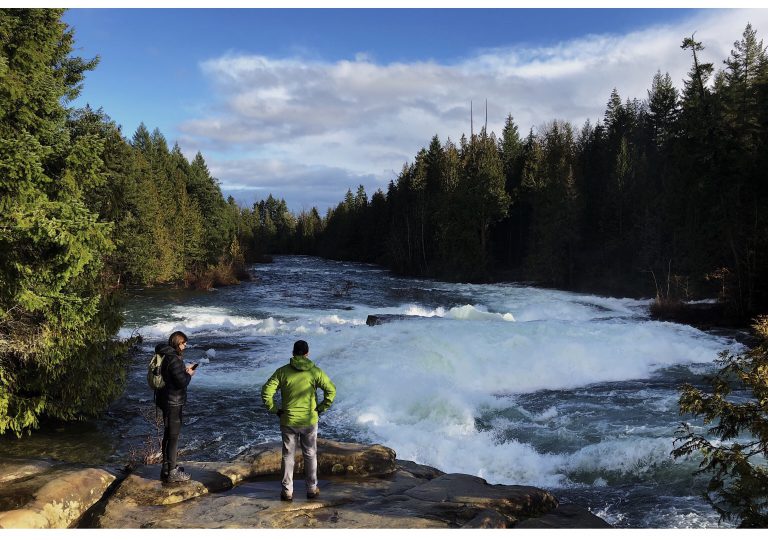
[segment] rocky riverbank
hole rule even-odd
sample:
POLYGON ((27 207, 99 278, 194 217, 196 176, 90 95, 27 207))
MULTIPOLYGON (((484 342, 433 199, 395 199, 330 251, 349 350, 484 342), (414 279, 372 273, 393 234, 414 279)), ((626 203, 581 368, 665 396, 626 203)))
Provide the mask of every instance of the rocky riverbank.
POLYGON ((279 500, 280 447, 277 442, 252 447, 230 462, 183 462, 192 478, 191 482, 167 486, 159 482, 159 465, 142 466, 130 471, 110 466, 98 467, 36 459, 0 459, 0 528, 378 528, 608 528, 606 521, 575 505, 560 505, 555 497, 544 490, 527 486, 491 485, 481 478, 464 474, 450 474, 409 461, 397 460, 394 451, 381 445, 360 445, 320 439, 317 443, 321 498, 308 501, 303 494, 301 457, 297 457, 297 478, 294 502, 288 504, 279 500))

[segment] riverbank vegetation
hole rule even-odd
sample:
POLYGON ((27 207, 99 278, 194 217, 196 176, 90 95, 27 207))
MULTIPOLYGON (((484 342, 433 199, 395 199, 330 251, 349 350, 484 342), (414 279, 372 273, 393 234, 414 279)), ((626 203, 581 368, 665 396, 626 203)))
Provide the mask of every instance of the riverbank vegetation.
POLYGON ((99 60, 73 56, 74 34, 61 20, 62 9, 0 9, 0 297, 0 433, 24 433, 37 426, 42 416, 71 419, 97 414, 122 392, 129 343, 114 339, 122 324, 118 293, 122 287, 177 283, 203 288, 237 281, 244 273, 245 258, 236 237, 241 212, 232 198, 226 201, 200 153, 190 163, 175 145, 172 149, 159 131, 150 132, 143 124, 128 141, 114 122, 101 110, 75 109, 68 106, 79 94, 86 72, 95 68, 99 60))
POLYGON ((680 427, 673 455, 678 458, 695 454, 703 457, 696 473, 709 476, 705 497, 724 520, 738 522, 740 527, 763 528, 768 526, 768 420, 765 413, 768 405, 768 317, 759 317, 752 328, 760 341, 758 345, 743 354, 735 355, 723 351, 718 361, 721 368, 704 389, 688 384, 684 385, 679 403, 681 413, 693 415, 711 426, 705 431, 686 422, 680 427))

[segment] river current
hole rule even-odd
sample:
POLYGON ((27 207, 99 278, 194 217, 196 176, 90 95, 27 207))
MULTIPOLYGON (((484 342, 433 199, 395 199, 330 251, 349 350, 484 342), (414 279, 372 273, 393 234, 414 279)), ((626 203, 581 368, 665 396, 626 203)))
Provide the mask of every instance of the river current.
POLYGON ((732 338, 703 332, 688 326, 649 320, 647 300, 608 298, 514 284, 470 285, 396 277, 381 267, 286 255, 252 269, 257 280, 208 292, 164 289, 134 292, 126 301, 123 337, 138 333, 145 339, 132 361, 126 392, 101 419, 68 426, 49 425, 28 439, 0 438, 0 454, 39 455, 82 461, 122 461, 152 433, 152 395, 146 384, 146 364, 154 347, 176 329, 190 336, 185 361, 202 363, 191 384, 180 444, 182 460, 228 460, 251 444, 280 438, 276 417, 267 414, 260 401, 260 388, 272 372, 288 360, 294 340, 308 340, 311 359, 321 366, 337 385, 336 402, 320 421, 320 437, 347 441, 380 443, 394 449, 399 457, 451 471, 481 476, 491 483, 535 485, 550 490, 563 502, 579 503, 617 527, 724 527, 701 495, 706 479, 693 476, 698 459, 671 459, 675 431, 683 419, 678 413, 679 386, 684 382, 700 383, 713 370, 718 351, 740 347, 732 338), (376 326, 365 325, 368 314, 418 315, 376 326))

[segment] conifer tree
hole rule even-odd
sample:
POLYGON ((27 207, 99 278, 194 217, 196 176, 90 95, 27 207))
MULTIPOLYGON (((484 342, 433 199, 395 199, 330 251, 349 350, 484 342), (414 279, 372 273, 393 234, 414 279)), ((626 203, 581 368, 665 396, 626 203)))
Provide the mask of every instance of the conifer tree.
MULTIPOLYGON (((226 210, 226 204, 217 181, 211 175, 202 153, 198 152, 190 165, 187 188, 189 195, 196 200, 201 213, 205 217, 204 240, 205 262, 211 265, 216 263, 221 255, 227 250, 234 232, 226 210)), ((274 219, 274 213, 270 217, 274 219)))
POLYGON ((505 179, 503 166, 495 136, 486 134, 483 129, 480 135, 474 136, 468 145, 463 158, 462 171, 451 205, 455 220, 451 229, 457 243, 458 252, 454 254, 454 260, 459 269, 459 279, 487 279, 490 260, 489 227, 507 214, 510 200, 505 190, 505 179))
POLYGON ((522 214, 519 210, 521 205, 515 204, 520 188, 523 144, 519 134, 518 128, 511 114, 506 118, 501 138, 498 143, 500 156, 502 160, 505 180, 505 190, 509 198, 509 205, 508 213, 493 230, 494 236, 497 240, 499 259, 508 265, 519 263, 522 226, 522 214))
POLYGON ((737 137, 740 144, 748 151, 754 148, 757 142, 757 134, 759 129, 758 100, 758 95, 755 91, 755 85, 764 78, 768 69, 768 61, 762 40, 758 42, 755 30, 748 23, 740 41, 736 41, 729 57, 724 61, 726 68, 724 75, 724 85, 725 89, 724 102, 728 122, 736 128, 733 135, 737 137))
POLYGON ((85 72, 95 67, 97 59, 87 61, 70 55, 74 46, 73 32, 61 21, 62 10, 0 8, 0 208, 0 342, 0 434, 7 431, 20 434, 33 428, 46 416, 71 419, 99 412, 121 391, 126 367, 116 359, 123 349, 111 339, 120 326, 121 318, 102 275, 103 257, 112 250, 111 228, 86 206, 86 194, 96 192, 106 181, 100 156, 105 142, 100 135, 87 132, 73 138, 68 128, 66 103, 77 97, 85 72))
POLYGON ((690 384, 684 384, 679 402, 681 413, 703 419, 704 424, 712 424, 705 432, 687 422, 681 425, 673 454, 676 458, 692 455, 702 456, 697 473, 709 476, 705 497, 724 520, 735 521, 742 527, 768 527, 768 420, 765 413, 768 406, 768 317, 759 317, 753 326, 760 343, 742 355, 734 355, 727 352, 721 353, 718 363, 721 367, 715 376, 709 379, 707 388, 702 389, 690 384))
POLYGON ((669 72, 662 76, 659 70, 654 76, 651 88, 648 92, 648 107, 653 139, 657 148, 663 148, 674 135, 674 128, 679 108, 678 90, 674 87, 669 72))
POLYGON ((568 123, 554 122, 546 128, 539 141, 529 141, 531 146, 523 174, 523 186, 531 200, 533 208, 530 245, 527 261, 530 270, 539 280, 559 286, 569 286, 573 285, 577 249, 579 240, 577 194, 574 178, 574 144, 572 127, 568 123))

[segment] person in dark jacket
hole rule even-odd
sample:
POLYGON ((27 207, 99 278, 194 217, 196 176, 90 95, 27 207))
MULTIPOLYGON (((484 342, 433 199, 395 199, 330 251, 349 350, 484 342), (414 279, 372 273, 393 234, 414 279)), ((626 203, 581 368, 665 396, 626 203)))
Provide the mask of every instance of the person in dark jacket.
POLYGON ((183 467, 179 467, 176 462, 179 438, 182 422, 182 409, 186 402, 187 388, 195 371, 191 365, 187 366, 183 363, 183 353, 187 343, 187 337, 183 332, 178 331, 171 333, 167 344, 158 344, 155 349, 156 353, 164 357, 161 366, 161 372, 165 385, 156 394, 156 405, 163 411, 164 431, 162 442, 162 455, 161 482, 182 482, 190 479, 189 473, 184 472, 183 467))

